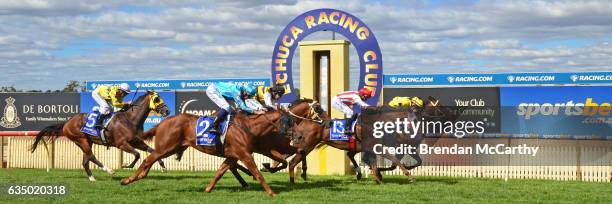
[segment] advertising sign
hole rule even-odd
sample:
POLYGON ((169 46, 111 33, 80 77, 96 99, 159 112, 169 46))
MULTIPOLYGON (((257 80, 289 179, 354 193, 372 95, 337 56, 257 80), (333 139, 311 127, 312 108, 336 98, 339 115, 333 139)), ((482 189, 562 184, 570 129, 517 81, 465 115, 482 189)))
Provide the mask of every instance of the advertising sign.
POLYGON ((65 122, 74 115, 79 113, 79 93, 0 93, 0 131, 22 131, 39 130, 47 126, 65 122))

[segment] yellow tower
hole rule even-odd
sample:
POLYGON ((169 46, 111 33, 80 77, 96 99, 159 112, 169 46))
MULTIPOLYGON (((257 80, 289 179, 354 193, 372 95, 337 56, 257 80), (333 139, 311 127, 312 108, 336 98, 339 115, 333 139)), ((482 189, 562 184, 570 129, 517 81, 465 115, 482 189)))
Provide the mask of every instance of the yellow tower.
MULTIPOLYGON (((324 41, 305 41, 299 42, 300 66, 300 95, 303 97, 316 99, 331 112, 332 118, 341 118, 345 116, 340 112, 332 109, 330 102, 331 97, 341 92, 348 90, 349 86, 349 48, 350 42, 345 40, 326 40, 324 41), (324 57, 328 58, 327 67, 322 67, 321 59, 324 57), (321 101, 321 93, 324 91, 327 93, 326 101, 321 101), (327 81, 322 80, 322 71, 326 71, 327 81), (324 82, 328 86, 324 86, 327 90, 322 90, 321 86, 324 82)), ((308 166, 308 173, 319 175, 328 175, 337 174, 341 175, 349 173, 349 162, 344 151, 333 148, 323 148, 318 150, 314 150, 307 158, 308 166)))

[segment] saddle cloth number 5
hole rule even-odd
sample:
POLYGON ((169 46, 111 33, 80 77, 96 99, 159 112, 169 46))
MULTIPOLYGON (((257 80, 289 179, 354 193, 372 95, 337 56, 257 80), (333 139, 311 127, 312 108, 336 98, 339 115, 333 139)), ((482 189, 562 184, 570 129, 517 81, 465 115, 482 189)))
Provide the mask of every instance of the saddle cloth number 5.
POLYGON ((97 119, 99 115, 97 112, 93 112, 91 113, 90 113, 87 119, 86 127, 93 128, 95 125, 97 119))

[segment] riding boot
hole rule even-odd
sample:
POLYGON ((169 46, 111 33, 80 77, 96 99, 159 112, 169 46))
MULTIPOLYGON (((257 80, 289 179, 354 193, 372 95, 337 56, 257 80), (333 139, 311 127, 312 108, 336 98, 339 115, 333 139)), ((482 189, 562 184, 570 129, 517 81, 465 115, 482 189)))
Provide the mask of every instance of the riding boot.
POLYGON ((219 127, 221 122, 223 121, 227 114, 227 111, 224 109, 220 109, 217 113, 215 118, 214 119, 210 129, 209 132, 216 133, 218 136, 220 133, 220 127, 219 127))
POLYGON ((354 133, 352 129, 352 124, 357 118, 358 114, 353 114, 350 119, 346 121, 344 129, 344 133, 347 135, 353 134, 354 133))
POLYGON ((95 126, 97 129, 101 129, 104 128, 104 124, 103 123, 107 115, 108 114, 99 114, 101 115, 97 118, 95 126))
POLYGON ((216 141, 217 141, 215 145, 217 150, 217 155, 223 157, 224 155, 224 145, 222 143, 221 138, 221 134, 216 134, 216 141))

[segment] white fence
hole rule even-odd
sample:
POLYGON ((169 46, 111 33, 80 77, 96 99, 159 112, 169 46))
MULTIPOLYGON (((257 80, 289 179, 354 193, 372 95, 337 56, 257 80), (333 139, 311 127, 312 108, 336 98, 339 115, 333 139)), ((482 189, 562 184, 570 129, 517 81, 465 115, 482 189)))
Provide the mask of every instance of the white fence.
MULTIPOLYGON (((537 145, 541 147, 539 153, 544 156, 533 159, 526 156, 509 156, 502 160, 492 161, 494 165, 482 166, 467 166, 459 165, 464 161, 458 160, 436 160, 423 156, 424 164, 412 171, 412 175, 419 176, 480 177, 485 178, 510 179, 539 179, 562 180, 573 180, 599 182, 610 182, 612 178, 612 166, 608 165, 612 160, 612 141, 592 140, 537 140, 537 145), (576 165, 549 166, 540 166, 542 158, 553 160, 563 160, 565 164, 574 164, 576 165), (585 166, 580 163, 587 161, 598 161, 597 165, 585 166)), ((47 155, 44 145, 40 144, 38 149, 33 154, 29 150, 34 137, 9 137, 4 140, 8 143, 4 148, 8 168, 45 168, 78 169, 82 168, 82 151, 73 143, 65 138, 59 138, 53 144, 49 144, 51 155, 47 155)), ((204 170, 213 171, 217 170, 223 159, 218 157, 202 153, 192 148, 187 148, 180 162, 176 160, 174 155, 163 160, 169 170, 177 170, 200 171, 204 170)), ((131 162, 133 158, 131 154, 122 152, 114 147, 107 148, 99 145, 94 145, 94 153, 98 159, 107 166, 115 169, 120 168, 122 163, 131 162)), ((272 161, 268 158, 255 153, 255 159, 260 169, 262 163, 272 161)), ((533 140, 514 139, 508 143, 533 143, 533 140)), ((397 169, 393 171, 386 172, 387 175, 404 175, 397 169)), ((136 167, 149 155, 145 152, 141 152, 141 158, 136 167)), ((379 159, 379 166, 389 166, 388 162, 379 159)), ((369 174, 367 167, 361 166, 366 176, 369 174)), ((160 171, 160 166, 156 163, 152 169, 160 171)), ((98 168, 94 165, 89 165, 93 168, 98 168)), ((153 147, 152 142, 147 143, 153 147)))

